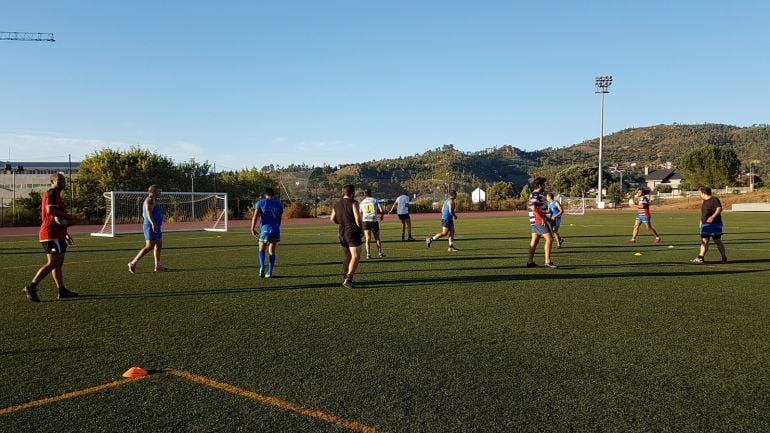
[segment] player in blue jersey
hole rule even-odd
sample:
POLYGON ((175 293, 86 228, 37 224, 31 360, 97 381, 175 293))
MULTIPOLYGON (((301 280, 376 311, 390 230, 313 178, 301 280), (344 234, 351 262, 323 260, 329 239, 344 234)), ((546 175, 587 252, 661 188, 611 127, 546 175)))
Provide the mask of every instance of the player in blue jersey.
POLYGON ((534 260, 534 256, 541 237, 545 239, 544 249, 545 265, 550 268, 559 268, 551 260, 551 251, 553 239, 550 228, 550 217, 546 200, 542 193, 547 179, 538 176, 532 183, 532 192, 530 195, 528 204, 529 210, 529 219, 532 233, 528 256, 527 267, 538 267, 534 260))
POLYGON ((433 241, 448 236, 448 252, 454 252, 458 251, 455 247, 453 242, 455 234, 455 226, 454 221, 458 218, 455 212, 456 208, 456 191, 453 190, 449 192, 450 197, 443 202, 442 211, 442 218, 441 223, 442 227, 442 231, 433 236, 426 239, 426 245, 429 249, 433 241))
POLYGON ((549 215, 551 220, 550 225, 551 231, 557 243, 557 248, 561 249, 564 239, 559 235, 559 230, 563 213, 563 209, 560 203, 555 200, 554 194, 549 192, 545 195, 548 203, 549 215))
POLYGON ((129 272, 135 273, 137 264, 141 258, 152 250, 155 261, 155 272, 164 272, 168 269, 162 265, 160 261, 162 246, 162 230, 163 215, 160 204, 158 200, 161 195, 161 189, 155 185, 151 185, 148 189, 148 195, 145 199, 142 206, 144 222, 143 223, 143 229, 145 240, 145 245, 128 265, 129 272))
POLYGON ((260 267, 259 272, 260 277, 267 278, 272 278, 276 257, 276 250, 278 242, 280 242, 280 228, 283 210, 283 207, 280 201, 274 198, 274 190, 268 187, 265 190, 264 196, 255 203, 254 214, 251 223, 251 235, 259 239, 259 252, 258 254, 260 267), (267 272, 265 269, 266 249, 269 256, 267 272), (257 220, 259 220, 260 226, 259 234, 256 229, 257 220))

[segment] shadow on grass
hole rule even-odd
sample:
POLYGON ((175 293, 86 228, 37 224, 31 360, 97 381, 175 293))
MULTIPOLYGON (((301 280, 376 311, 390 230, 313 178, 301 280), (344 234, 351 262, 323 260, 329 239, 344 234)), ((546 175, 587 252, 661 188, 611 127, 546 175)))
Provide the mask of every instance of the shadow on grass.
POLYGON ((86 349, 90 350, 100 348, 100 346, 92 345, 88 346, 79 346, 57 347, 34 349, 24 350, 20 350, 0 351, 0 356, 9 355, 18 355, 41 354, 47 354, 69 352, 74 352, 86 349))

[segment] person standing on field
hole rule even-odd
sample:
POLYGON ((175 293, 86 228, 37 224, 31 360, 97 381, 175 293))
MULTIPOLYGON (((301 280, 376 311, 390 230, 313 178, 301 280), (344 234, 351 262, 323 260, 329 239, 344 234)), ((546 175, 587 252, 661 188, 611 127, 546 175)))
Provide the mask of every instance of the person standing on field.
POLYGON ((162 236, 162 231, 163 215, 159 201, 162 191, 155 185, 151 185, 148 189, 148 194, 143 203, 143 230, 145 241, 145 246, 138 253, 132 261, 128 263, 128 271, 133 274, 136 273, 136 267, 138 262, 148 253, 152 250, 155 263, 154 272, 164 272, 168 269, 161 264, 162 236))
POLYGON ((724 246, 721 239, 723 230, 723 224, 721 214, 723 209, 721 202, 718 198, 712 196, 712 191, 710 187, 701 187, 699 189, 702 200, 700 224, 701 240, 700 251, 697 257, 690 262, 694 264, 703 264, 707 252, 709 248, 709 240, 713 239, 721 255, 721 263, 727 263, 727 258, 724 246))
POLYGON ((637 213, 636 220, 634 225, 631 239, 628 240, 629 243, 635 243, 638 235, 641 224, 645 224, 648 231, 652 232, 655 237, 654 243, 658 244, 661 242, 661 238, 651 224, 650 202, 643 187, 638 188, 636 193, 637 203, 637 213))
POLYGON ((411 241, 416 241, 412 236, 412 225, 408 207, 410 198, 404 190, 401 196, 397 197, 389 212, 390 214, 395 209, 402 226, 401 234, 402 242, 406 240, 411 241), (405 232, 408 228, 408 238, 405 239, 405 232))
POLYGON ((553 238, 550 229, 550 219, 548 207, 545 198, 542 193, 547 179, 539 177, 532 182, 532 191, 530 195, 528 204, 529 208, 529 219, 531 227, 531 239, 526 267, 535 267, 539 266, 534 262, 534 257, 541 237, 545 239, 544 250, 545 266, 551 268, 558 268, 558 266, 551 261, 551 253, 553 238))
POLYGON ((343 273, 344 271, 342 286, 349 288, 354 288, 353 277, 360 260, 360 248, 362 244, 361 216, 359 208, 359 203, 353 198, 355 193, 355 186, 348 184, 343 186, 343 198, 335 204, 330 217, 331 221, 339 225, 339 241, 344 253, 343 266, 343 273))
POLYGON ((60 193, 66 188, 66 180, 63 174, 59 173, 50 176, 51 188, 42 196, 41 213, 41 226, 39 232, 39 240, 46 254, 47 262, 41 266, 31 281, 24 287, 23 291, 28 299, 32 302, 41 302, 37 293, 38 284, 51 272, 58 291, 58 299, 76 298, 79 294, 66 289, 64 285, 63 272, 64 257, 68 247, 74 243, 67 230, 67 225, 72 223, 72 216, 67 213, 60 193))
POLYGON ((278 242, 280 242, 280 228, 283 210, 283 206, 280 201, 273 198, 275 193, 273 189, 268 187, 265 191, 263 198, 256 202, 254 210, 254 214, 251 223, 251 235, 259 239, 258 246, 259 250, 258 255, 260 268, 259 269, 259 276, 263 278, 271 278, 273 274, 274 266, 276 258, 276 250, 278 242), (266 272, 265 269, 266 249, 269 256, 269 264, 266 272), (260 230, 257 234, 256 225, 258 219, 260 223, 260 230))
POLYGON ((455 226, 454 221, 458 218, 455 212, 456 208, 456 191, 452 189, 449 193, 450 197, 446 199, 442 207, 442 220, 441 218, 442 231, 433 236, 426 239, 426 246, 430 249, 432 242, 448 235, 448 252, 454 252, 458 251, 455 247, 453 242, 455 234, 455 226))
POLYGON ((364 198, 360 203, 360 212, 362 216, 362 227, 364 232, 365 240, 366 258, 371 259, 370 247, 371 239, 375 239, 379 257, 384 259, 385 255, 382 250, 382 245, 380 237, 380 226, 377 220, 382 221, 384 217, 384 210, 379 200, 372 197, 370 189, 364 189, 364 198))

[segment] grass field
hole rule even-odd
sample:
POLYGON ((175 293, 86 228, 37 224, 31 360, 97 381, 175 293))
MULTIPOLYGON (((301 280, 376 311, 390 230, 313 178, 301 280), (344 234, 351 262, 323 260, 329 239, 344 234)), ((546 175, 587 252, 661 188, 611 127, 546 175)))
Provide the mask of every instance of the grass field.
MULTIPOLYGON (((637 245, 626 245, 634 215, 610 212, 564 218, 565 247, 553 256, 562 269, 524 268, 530 231, 526 217, 466 218, 460 213, 456 253, 447 253, 444 239, 428 250, 422 242, 400 243, 400 225, 392 220, 384 222, 385 258, 361 262, 354 290, 341 287, 341 253, 333 224, 284 226, 275 275, 270 280, 257 278, 256 247, 244 228, 221 234, 198 232, 164 234, 164 262, 172 271, 155 275, 149 256, 132 276, 125 267, 143 242, 140 234, 109 239, 80 236, 66 257, 66 286, 82 294, 77 301, 56 301, 50 276, 40 287, 41 304, 28 303, 20 290, 45 259, 35 238, 0 238, 0 412, 0 431, 5 432, 348 432, 770 432, 770 235, 768 214, 725 214, 725 240, 730 263, 718 265, 716 248, 706 257, 713 262, 699 267, 687 262, 698 253, 697 214, 688 212, 655 213, 653 222, 664 238, 658 246, 644 230, 637 245), (131 365, 140 365, 154 373, 142 379, 114 383, 131 365), (113 383, 110 387, 90 393, 88 388, 113 383)), ((418 240, 439 229, 437 220, 414 221, 418 240)))

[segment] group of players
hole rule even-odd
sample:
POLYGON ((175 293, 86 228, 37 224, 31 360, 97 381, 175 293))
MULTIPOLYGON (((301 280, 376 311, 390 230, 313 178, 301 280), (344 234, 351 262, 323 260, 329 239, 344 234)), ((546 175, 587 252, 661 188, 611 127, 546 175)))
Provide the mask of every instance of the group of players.
MULTIPOLYGON (((339 226, 339 242, 343 250, 343 287, 354 288, 353 277, 359 264, 361 246, 365 245, 367 260, 372 258, 370 243, 374 240, 379 258, 385 257, 382 247, 379 223, 384 219, 385 211, 381 202, 373 197, 369 189, 364 190, 364 199, 359 203, 355 198, 355 186, 346 184, 342 189, 343 197, 335 204, 329 219, 339 226)), ((67 229, 73 218, 65 209, 61 194, 66 187, 66 180, 63 174, 51 175, 51 188, 42 196, 41 215, 42 222, 39 232, 39 240, 46 254, 47 262, 41 266, 31 281, 22 290, 31 302, 40 302, 37 292, 38 284, 50 273, 53 277, 58 293, 58 299, 77 298, 79 293, 68 290, 64 285, 63 272, 64 256, 68 247, 74 242, 67 229)), ((564 240, 559 234, 563 209, 552 193, 543 195, 546 179, 539 177, 533 180, 528 204, 531 233, 527 267, 537 267, 534 258, 541 237, 544 241, 544 266, 551 268, 559 268, 551 259, 551 250, 554 239, 560 249, 564 240)), ((283 209, 281 202, 274 198, 274 190, 267 187, 263 197, 256 202, 250 229, 252 235, 258 239, 259 275, 263 278, 272 278, 274 269, 277 245, 280 241, 280 231, 283 209)), ((156 185, 151 185, 142 206, 145 245, 128 265, 129 272, 135 273, 138 262, 152 250, 155 261, 154 272, 164 272, 167 268, 161 264, 163 214, 158 199, 162 192, 156 185)), ((712 195, 710 187, 701 187, 699 191, 702 199, 700 226, 701 242, 699 254, 690 263, 703 264, 712 238, 720 253, 722 264, 727 262, 724 244, 721 240, 723 230, 721 201, 712 195)), ((429 249, 434 241, 447 236, 449 253, 458 251, 454 244, 457 194, 453 189, 441 207, 441 231, 424 240, 429 249)), ((643 187, 636 191, 637 216, 629 243, 635 243, 642 223, 655 237, 654 243, 661 243, 661 237, 652 225, 648 198, 643 187)), ((414 241, 409 213, 409 197, 405 192, 396 199, 388 214, 396 211, 401 224, 401 241, 414 241)))

